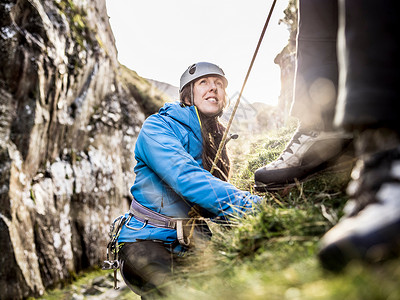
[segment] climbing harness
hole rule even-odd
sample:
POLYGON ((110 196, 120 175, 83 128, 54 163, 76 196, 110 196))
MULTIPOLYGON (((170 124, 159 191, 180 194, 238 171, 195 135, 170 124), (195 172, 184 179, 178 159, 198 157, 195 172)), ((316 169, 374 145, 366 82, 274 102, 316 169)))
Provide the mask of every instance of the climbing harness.
POLYGON ((107 259, 103 262, 102 269, 105 270, 114 270, 114 289, 119 289, 117 282, 117 270, 121 268, 121 264, 118 256, 118 252, 123 244, 118 244, 118 237, 123 226, 136 231, 143 229, 145 226, 149 225, 160 228, 167 228, 177 230, 177 239, 180 245, 181 245, 186 249, 194 245, 193 239, 195 226, 204 220, 196 211, 196 209, 191 210, 191 218, 173 218, 156 212, 142 205, 133 198, 131 204, 128 217, 122 216, 115 219, 111 225, 109 234, 110 240, 107 246, 107 259), (135 228, 128 225, 132 217, 144 223, 141 227, 135 228))
POLYGON ((256 57, 258 53, 259 49, 267 28, 273 11, 276 3, 276 0, 274 0, 271 7, 267 18, 261 34, 256 48, 254 53, 249 67, 239 95, 234 107, 232 113, 230 117, 225 131, 218 149, 212 166, 210 172, 212 174, 214 170, 221 155, 223 147, 225 146, 228 133, 232 123, 234 117, 240 102, 242 94, 246 84, 252 68, 256 57))
POLYGON ((194 231, 195 224, 199 221, 201 221, 201 217, 197 215, 190 218, 173 218, 156 212, 142 205, 133 198, 130 208, 128 221, 127 219, 125 226, 130 229, 137 230, 141 229, 133 228, 127 225, 132 217, 134 217, 138 220, 144 223, 143 228, 148 224, 156 227, 163 228, 175 229, 177 232, 177 238, 179 242, 182 246, 187 247, 192 246, 193 242, 192 239, 194 231))

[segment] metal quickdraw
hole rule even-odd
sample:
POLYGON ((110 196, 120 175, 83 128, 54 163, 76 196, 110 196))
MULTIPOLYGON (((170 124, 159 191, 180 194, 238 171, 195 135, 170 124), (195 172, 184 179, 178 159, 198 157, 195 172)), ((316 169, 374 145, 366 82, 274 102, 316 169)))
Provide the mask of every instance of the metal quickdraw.
POLYGON ((127 219, 123 216, 119 216, 121 217, 116 218, 110 226, 110 233, 109 231, 110 240, 107 246, 107 259, 103 263, 102 270, 114 270, 114 289, 119 289, 118 284, 117 271, 120 267, 120 262, 118 258, 118 253, 119 249, 118 238, 122 227, 125 223, 127 219), (109 257, 112 256, 112 259, 109 257))

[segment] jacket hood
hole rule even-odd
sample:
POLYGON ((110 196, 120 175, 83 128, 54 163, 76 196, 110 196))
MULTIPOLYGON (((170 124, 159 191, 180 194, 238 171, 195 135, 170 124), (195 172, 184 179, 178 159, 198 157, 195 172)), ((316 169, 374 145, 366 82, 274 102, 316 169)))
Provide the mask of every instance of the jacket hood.
POLYGON ((186 122, 188 122, 188 117, 194 114, 194 115, 197 119, 197 115, 195 106, 183 106, 178 102, 173 102, 171 103, 165 103, 164 106, 160 108, 158 113, 161 115, 165 116, 169 116, 174 119, 186 125, 190 125, 186 122))
POLYGON ((163 107, 160 109, 158 113, 163 116, 167 116, 173 119, 186 126, 190 127, 197 137, 201 140, 201 124, 197 109, 195 106, 183 106, 178 102, 174 102, 172 103, 165 103, 163 107))

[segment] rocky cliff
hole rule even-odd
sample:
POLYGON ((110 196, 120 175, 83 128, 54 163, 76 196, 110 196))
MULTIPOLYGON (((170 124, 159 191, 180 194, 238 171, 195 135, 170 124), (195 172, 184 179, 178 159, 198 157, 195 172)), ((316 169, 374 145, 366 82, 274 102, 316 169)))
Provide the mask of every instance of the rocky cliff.
POLYGON ((296 47, 296 41, 298 21, 297 17, 298 13, 297 0, 288 0, 288 5, 284 12, 284 17, 279 22, 286 24, 290 34, 289 38, 288 43, 276 57, 275 56, 274 62, 279 65, 281 72, 281 93, 280 93, 278 106, 287 120, 288 119, 293 99, 293 89, 295 73, 296 47))
POLYGON ((138 102, 142 101, 140 92, 133 96, 126 80, 122 80, 124 69, 118 64, 114 38, 109 24, 104 0, 2 0, 0 6, 0 249, 0 299, 18 299, 42 294, 45 288, 66 280, 73 274, 88 267, 98 265, 104 258, 110 221, 128 208, 130 186, 134 180, 133 167, 135 163, 133 156, 134 143, 145 116, 138 102))

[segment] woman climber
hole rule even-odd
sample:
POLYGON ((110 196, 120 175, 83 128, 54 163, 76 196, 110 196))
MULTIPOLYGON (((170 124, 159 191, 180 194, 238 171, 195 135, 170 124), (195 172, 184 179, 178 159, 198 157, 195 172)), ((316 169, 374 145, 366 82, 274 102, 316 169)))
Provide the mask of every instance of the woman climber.
POLYGON ((153 295, 163 295, 165 291, 162 286, 168 281, 172 271, 172 265, 199 237, 209 236, 210 232, 205 222, 192 217, 224 218, 251 209, 261 198, 236 188, 228 182, 230 164, 225 145, 212 175, 210 172, 225 129, 218 120, 227 104, 226 87, 228 83, 224 73, 217 65, 205 62, 200 62, 190 66, 182 75, 180 81, 180 103, 167 103, 160 110, 145 121, 138 137, 135 148, 135 156, 137 163, 135 168, 136 178, 131 190, 133 197, 130 211, 122 217, 124 221, 121 225, 117 240, 121 247, 118 253, 123 278, 129 287, 144 298, 153 295))

